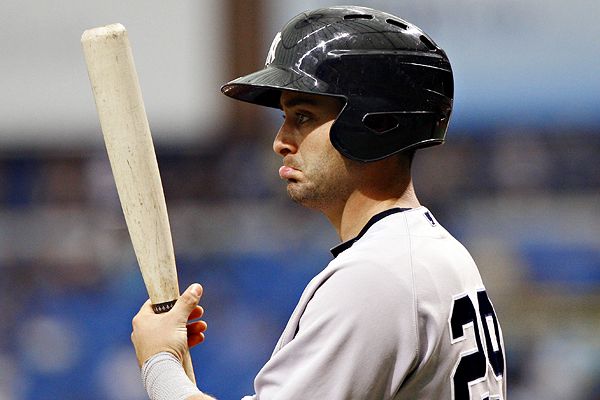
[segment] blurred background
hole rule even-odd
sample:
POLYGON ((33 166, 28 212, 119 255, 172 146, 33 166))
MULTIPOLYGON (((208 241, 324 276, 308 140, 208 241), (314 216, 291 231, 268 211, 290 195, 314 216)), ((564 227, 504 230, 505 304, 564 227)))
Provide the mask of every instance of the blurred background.
MULTIPOLYGON (((83 30, 120 21, 128 29, 158 155, 169 210, 182 288, 197 280, 205 286, 204 304, 210 327, 206 342, 192 352, 200 387, 221 399, 234 399, 253 392, 252 379, 269 356, 305 284, 331 260, 328 250, 338 242, 326 219, 289 201, 277 173, 280 162, 270 148, 280 120, 279 113, 236 103, 219 94, 220 84, 261 67, 273 36, 285 22, 300 11, 334 3, 314 0, 203 0, 60 1, 0 0, 0 395, 0 399, 145 399, 129 337, 131 318, 147 298, 125 226, 104 147, 79 40, 83 30)), ((360 4, 392 12, 422 27, 448 52, 454 67, 456 88, 455 107, 446 145, 417 153, 414 167, 417 193, 442 224, 468 247, 478 263, 504 329, 510 399, 600 399, 600 24, 599 1, 473 0, 364 0, 360 4)))

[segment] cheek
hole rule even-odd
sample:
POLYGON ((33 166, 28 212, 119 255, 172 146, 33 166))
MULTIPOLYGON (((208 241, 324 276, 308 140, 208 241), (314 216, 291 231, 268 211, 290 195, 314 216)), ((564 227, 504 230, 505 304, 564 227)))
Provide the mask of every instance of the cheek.
POLYGON ((317 156, 313 157, 313 171, 319 171, 315 174, 319 176, 323 182, 329 182, 329 184, 335 186, 345 181, 346 181, 347 171, 344 158, 333 146, 329 145, 317 156))
POLYGON ((313 154, 318 156, 318 158, 322 158, 326 154, 332 154, 333 152, 337 152, 333 147, 330 140, 329 136, 329 132, 331 123, 327 123, 322 125, 318 128, 313 131, 308 135, 306 137, 302 144, 304 148, 306 157, 313 154))

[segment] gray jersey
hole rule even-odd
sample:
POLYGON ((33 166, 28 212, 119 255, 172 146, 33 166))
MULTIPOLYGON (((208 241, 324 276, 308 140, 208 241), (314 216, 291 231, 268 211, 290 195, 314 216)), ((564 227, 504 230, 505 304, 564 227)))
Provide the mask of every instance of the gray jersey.
POLYGON ((466 249, 438 224, 425 207, 410 210, 393 209, 374 217, 355 240, 344 243, 333 250, 335 259, 308 284, 272 355, 255 379, 256 395, 246 398, 259 400, 284 399, 457 399, 506 399, 506 391, 504 347, 500 327, 476 266, 466 249))

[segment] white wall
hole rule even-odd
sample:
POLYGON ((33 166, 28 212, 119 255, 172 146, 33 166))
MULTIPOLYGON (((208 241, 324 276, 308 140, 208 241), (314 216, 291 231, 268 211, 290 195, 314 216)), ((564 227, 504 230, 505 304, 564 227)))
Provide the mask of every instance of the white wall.
POLYGON ((4 149, 16 146, 66 144, 100 144, 102 139, 80 43, 80 36, 85 29, 117 22, 122 23, 128 30, 151 127, 156 141, 187 142, 209 133, 221 119, 222 103, 219 86, 227 77, 222 67, 228 51, 224 33, 226 28, 221 1, 215 0, 125 0, 86 1, 82 0, 0 0, 0 147, 4 149))

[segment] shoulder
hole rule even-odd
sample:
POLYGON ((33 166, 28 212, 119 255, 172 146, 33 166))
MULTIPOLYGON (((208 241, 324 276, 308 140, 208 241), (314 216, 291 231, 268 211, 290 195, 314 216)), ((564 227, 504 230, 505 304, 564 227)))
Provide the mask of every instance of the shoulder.
POLYGON ((391 265, 364 254, 361 254, 350 259, 340 260, 336 263, 333 271, 323 283, 317 292, 330 295, 335 299, 349 301, 353 303, 376 299, 380 301, 393 300, 400 295, 406 295, 406 291, 411 291, 413 284, 409 265, 391 265))
POLYGON ((343 302, 360 308, 375 302, 383 308, 388 307, 412 307, 414 303, 414 287, 413 254, 410 235, 410 224, 403 212, 389 216, 372 225, 366 233, 350 247, 339 254, 328 266, 324 271, 319 288, 315 294, 315 298, 321 298, 330 299, 333 305, 343 302))
MULTIPOLYGON (((319 286, 308 303, 306 311, 302 318, 304 323, 309 324, 315 318, 322 322, 331 321, 339 328, 346 326, 351 329, 367 326, 371 327, 375 326, 379 327, 393 337, 397 337, 399 326, 411 327, 411 321, 416 319, 416 302, 412 277, 409 266, 397 266, 393 267, 363 251, 356 251, 350 248, 347 253, 332 262, 328 268, 329 273, 319 286)), ((409 327, 406 332, 412 332, 409 327)))

